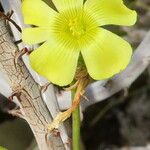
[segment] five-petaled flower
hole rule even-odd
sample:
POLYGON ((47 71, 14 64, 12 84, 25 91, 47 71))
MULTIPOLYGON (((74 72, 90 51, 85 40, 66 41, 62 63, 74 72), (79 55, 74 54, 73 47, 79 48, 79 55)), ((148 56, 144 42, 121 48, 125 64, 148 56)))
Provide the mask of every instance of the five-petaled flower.
POLYGON ((57 11, 49 7, 46 3, 41 0, 24 0, 22 5, 22 9, 25 23, 27 24, 34 25, 34 27, 24 29, 22 34, 22 38, 24 42, 28 44, 32 44, 43 43, 39 48, 31 53, 30 58, 30 62, 33 69, 40 74, 48 79, 53 83, 62 86, 70 84, 73 80, 76 70, 78 62, 79 55, 82 55, 89 74, 93 79, 98 80, 105 79, 111 77, 125 68, 128 64, 131 58, 132 52, 132 48, 127 42, 111 32, 110 32, 101 27, 103 26, 112 24, 117 25, 133 25, 136 21, 137 15, 135 11, 129 9, 123 4, 123 0, 87 0, 85 3, 84 0, 53 0, 53 2, 57 10, 57 11))

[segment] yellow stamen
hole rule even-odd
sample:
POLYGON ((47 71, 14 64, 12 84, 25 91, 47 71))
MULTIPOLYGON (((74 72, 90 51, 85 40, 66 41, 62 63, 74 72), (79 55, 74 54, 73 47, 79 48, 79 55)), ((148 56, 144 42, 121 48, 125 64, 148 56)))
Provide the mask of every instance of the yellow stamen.
POLYGON ((69 23, 68 27, 69 25, 69 29, 71 33, 74 37, 78 37, 84 35, 85 31, 85 29, 82 23, 81 24, 78 18, 73 18, 75 19, 70 19, 69 23))

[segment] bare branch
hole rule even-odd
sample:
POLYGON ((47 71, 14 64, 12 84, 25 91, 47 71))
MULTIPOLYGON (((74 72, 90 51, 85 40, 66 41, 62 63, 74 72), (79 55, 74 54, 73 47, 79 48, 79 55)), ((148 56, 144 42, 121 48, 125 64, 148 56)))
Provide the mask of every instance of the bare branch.
MULTIPOLYGON (((43 99, 50 112, 52 116, 52 118, 56 117, 56 115, 61 111, 59 110, 60 108, 64 109, 64 105, 61 104, 63 103, 67 104, 66 108, 67 107, 69 107, 68 104, 72 103, 71 102, 71 96, 66 93, 66 92, 61 95, 62 96, 57 96, 55 93, 55 91, 53 86, 52 84, 44 94, 42 94, 43 99), (60 101, 62 102, 59 106, 58 101, 60 101), (70 103, 68 103, 68 99, 69 101, 70 103)), ((23 18, 21 12, 21 0, 1 0, 1 3, 4 9, 5 13, 10 12, 12 9, 14 12, 13 16, 12 14, 12 19, 22 28, 26 27, 25 26, 23 20, 23 18)), ((37 82, 41 85, 43 85, 48 82, 42 78, 32 70, 29 64, 28 58, 27 56, 23 56, 23 60, 27 67, 30 72, 36 81, 37 82)), ((63 141, 67 150, 69 150, 70 149, 68 145, 66 144, 68 141, 68 132, 67 130, 68 126, 67 124, 67 129, 63 124, 60 128, 60 135, 63 141)), ((20 34, 14 26, 10 22, 10 26, 15 39, 17 41, 21 39, 21 35, 20 34)), ((18 46, 20 50, 26 46, 22 43, 21 42, 18 46)), ((70 129, 70 126, 69 127, 70 129)))
POLYGON ((15 56, 18 50, 16 46, 14 45, 12 40, 7 29, 3 19, 0 19, 0 64, 3 70, 3 71, 7 76, 9 80, 9 84, 12 90, 20 101, 22 114, 24 115, 24 117, 29 124, 33 132, 38 143, 40 149, 43 150, 48 150, 59 149, 61 146, 61 149, 65 149, 62 140, 61 141, 60 135, 56 136, 53 134, 48 134, 49 139, 48 142, 44 139, 47 134, 47 124, 52 121, 52 117, 48 110, 48 109, 43 100, 41 96, 41 95, 38 84, 36 83, 30 74, 21 58, 16 65, 15 60, 15 56))

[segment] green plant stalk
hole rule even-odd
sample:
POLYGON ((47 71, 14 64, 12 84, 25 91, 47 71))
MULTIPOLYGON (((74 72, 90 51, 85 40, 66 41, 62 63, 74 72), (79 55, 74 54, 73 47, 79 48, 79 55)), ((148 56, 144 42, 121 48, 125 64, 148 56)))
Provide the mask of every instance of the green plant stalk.
MULTIPOLYGON (((79 105, 73 113, 72 116, 72 150, 80 150, 80 106, 79 105)), ((75 95, 76 91, 77 90, 72 90, 72 98, 73 100, 75 95)))

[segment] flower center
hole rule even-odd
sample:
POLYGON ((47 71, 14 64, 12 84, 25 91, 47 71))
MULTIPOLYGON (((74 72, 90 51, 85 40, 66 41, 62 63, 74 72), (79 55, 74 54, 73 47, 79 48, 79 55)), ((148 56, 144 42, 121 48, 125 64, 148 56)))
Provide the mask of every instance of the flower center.
POLYGON ((60 44, 67 46, 71 48, 73 47, 76 49, 82 49, 82 47, 86 46, 94 38, 97 33, 98 26, 97 23, 93 17, 83 10, 82 9, 76 10, 76 9, 74 10, 68 10, 59 14, 56 19, 54 23, 53 30, 54 35, 53 36, 59 43, 60 44))
POLYGON ((72 36, 77 37, 79 37, 85 34, 86 30, 87 29, 83 26, 82 22, 81 24, 79 20, 77 19, 79 18, 73 18, 75 19, 70 19, 69 23, 68 27, 69 25, 70 34, 71 32, 72 36))

